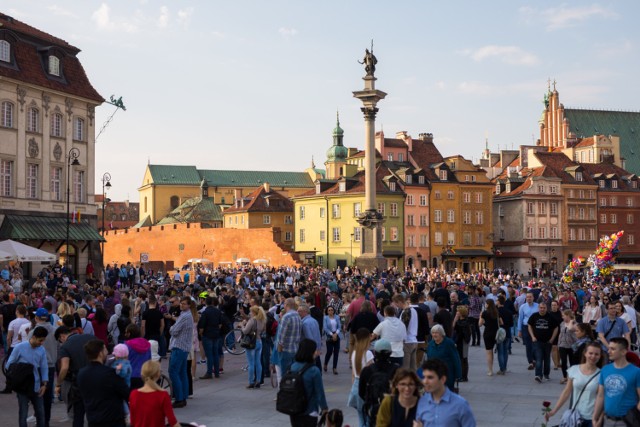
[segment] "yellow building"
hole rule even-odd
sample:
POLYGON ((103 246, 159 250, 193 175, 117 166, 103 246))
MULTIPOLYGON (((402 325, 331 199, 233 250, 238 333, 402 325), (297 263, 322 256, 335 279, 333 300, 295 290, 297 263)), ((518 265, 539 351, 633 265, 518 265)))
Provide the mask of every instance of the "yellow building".
MULTIPOLYGON (((332 268, 339 266, 353 265, 354 261, 361 253, 362 226, 356 221, 363 209, 365 198, 365 174, 361 171, 351 177, 342 177, 337 180, 317 180, 313 191, 294 197, 295 250, 304 261, 332 268)), ((403 252, 404 232, 403 227, 404 205, 404 195, 397 184, 397 178, 393 176, 387 168, 379 166, 376 172, 376 194, 378 210, 386 218, 382 228, 383 244, 383 255, 388 261, 389 266, 403 267, 403 252)))
POLYGON ((294 225, 293 218, 293 203, 286 197, 278 192, 272 190, 269 183, 265 183, 253 192, 246 196, 236 200, 235 204, 223 212, 225 228, 251 229, 258 228, 274 228, 280 236, 275 236, 275 241, 289 245, 293 244, 294 225))
POLYGON ((213 203, 225 207, 229 207, 244 196, 254 191, 257 186, 268 182, 271 188, 287 197, 294 196, 308 191, 313 188, 313 182, 323 177, 322 172, 310 167, 304 172, 239 171, 225 170, 202 170, 192 166, 162 165, 147 165, 144 175, 142 185, 138 188, 140 201, 139 218, 139 225, 154 225, 188 199, 200 196, 201 191, 200 186, 204 178, 209 186, 209 197, 213 199, 213 203))

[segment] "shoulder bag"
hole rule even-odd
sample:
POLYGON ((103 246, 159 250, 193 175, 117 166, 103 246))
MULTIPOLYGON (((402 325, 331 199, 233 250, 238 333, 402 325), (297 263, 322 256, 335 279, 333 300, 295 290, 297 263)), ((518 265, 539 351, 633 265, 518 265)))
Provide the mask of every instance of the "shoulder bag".
POLYGON ((257 330, 258 324, 257 326, 257 321, 255 321, 256 323, 255 330, 246 334, 243 335, 240 341, 240 345, 242 348, 249 349, 255 349, 256 347, 256 340, 257 330))
MULTIPOLYGON (((584 421, 581 417, 579 413, 576 409, 582 395, 591 381, 597 376, 599 375, 600 371, 599 371, 591 377, 582 389, 574 406, 573 402, 570 404, 570 408, 564 411, 560 422, 559 427, 581 427, 584 421)), ((573 391, 572 390, 571 401, 573 401, 573 391)))
POLYGON ((505 329, 501 327, 499 322, 500 318, 499 314, 498 312, 498 316, 496 319, 498 326, 498 327, 495 338, 497 344, 501 344, 506 338, 506 331, 505 329))

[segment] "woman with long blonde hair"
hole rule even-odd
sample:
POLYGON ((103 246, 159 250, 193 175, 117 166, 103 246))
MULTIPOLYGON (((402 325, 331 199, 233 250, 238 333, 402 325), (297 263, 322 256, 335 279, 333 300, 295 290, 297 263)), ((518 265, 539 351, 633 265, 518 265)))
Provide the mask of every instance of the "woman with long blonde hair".
POLYGON ((366 328, 359 328, 355 334, 355 342, 353 347, 351 356, 352 376, 352 387, 348 401, 348 405, 356 409, 359 417, 360 427, 366 426, 366 419, 363 408, 364 401, 359 395, 359 384, 360 374, 363 368, 373 362, 374 356, 369 349, 371 341, 371 332, 366 328))
POLYGON ((159 386, 157 382, 161 374, 160 362, 149 360, 143 364, 141 371, 142 379, 144 382, 143 388, 135 389, 131 392, 129 401, 132 427, 164 427, 168 424, 173 427, 179 427, 180 425, 175 416, 171 403, 171 398, 168 393, 159 386))
POLYGON ((250 316, 248 320, 244 322, 242 329, 243 335, 252 335, 255 339, 255 347, 251 349, 246 348, 246 356, 249 367, 248 368, 249 382, 248 389, 259 388, 262 374, 261 358, 262 352, 262 344, 261 335, 265 332, 266 326, 266 316, 264 310, 259 306, 255 305, 250 308, 250 316))

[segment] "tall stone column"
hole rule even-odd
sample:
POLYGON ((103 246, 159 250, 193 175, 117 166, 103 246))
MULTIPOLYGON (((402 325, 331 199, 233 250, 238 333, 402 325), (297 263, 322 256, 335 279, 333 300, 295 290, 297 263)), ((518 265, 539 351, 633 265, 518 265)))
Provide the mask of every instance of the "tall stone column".
POLYGON ((383 217, 377 212, 376 195, 376 169, 375 146, 375 118, 378 111, 377 103, 386 97, 386 93, 375 89, 375 65, 377 61, 373 53, 367 50, 363 63, 365 67, 366 75, 363 79, 365 83, 364 89, 360 91, 354 91, 353 95, 363 103, 361 110, 364 114, 365 126, 365 209, 357 220, 363 227, 361 256, 357 258, 356 264, 360 269, 372 272, 375 269, 382 270, 387 268, 387 262, 382 253, 382 231, 383 217))

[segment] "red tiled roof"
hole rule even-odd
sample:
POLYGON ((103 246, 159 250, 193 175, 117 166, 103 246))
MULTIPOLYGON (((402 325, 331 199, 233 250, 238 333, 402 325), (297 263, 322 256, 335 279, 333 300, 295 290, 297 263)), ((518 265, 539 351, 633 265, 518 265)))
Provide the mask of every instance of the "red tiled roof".
POLYGON ((384 140, 384 144, 386 147, 399 148, 406 148, 408 147, 405 141, 400 139, 396 139, 386 138, 384 140))
POLYGON ((420 139, 416 140, 414 139, 412 143, 412 150, 409 154, 411 159, 415 166, 424 169, 427 177, 430 180, 439 180, 435 173, 430 167, 431 164, 443 162, 444 158, 443 157, 432 141, 425 141, 420 139))
POLYGON ((590 138, 582 138, 573 146, 576 148, 582 147, 586 147, 593 146, 594 144, 594 138, 592 137, 588 137, 590 138))
POLYGON ((589 184, 593 185, 594 181, 588 173, 583 173, 583 181, 576 181, 572 175, 565 171, 565 168, 570 167, 577 167, 581 165, 575 162, 574 162, 563 153, 559 152, 537 152, 534 154, 543 165, 551 169, 555 175, 561 179, 563 183, 574 184, 589 184))
MULTIPOLYGON (((620 179, 621 178, 632 174, 614 164, 605 163, 591 164, 583 164, 582 165, 587 173, 591 176, 598 174, 604 174, 605 176, 610 174, 614 174, 618 176, 618 190, 632 189, 627 180, 620 179)), ((598 190, 602 191, 603 189, 598 190)))
POLYGON ((10 30, 18 39, 16 43, 12 43, 11 48, 18 70, 7 66, 0 66, 0 76, 85 98, 100 103, 104 101, 103 97, 92 86, 77 56, 80 50, 63 40, 46 33, 14 19, 0 12, 0 31, 10 30), (61 78, 52 79, 47 76, 41 55, 37 50, 55 47, 64 52, 60 61, 61 73, 61 78))
MULTIPOLYGON (((354 154, 348 158, 356 158, 365 157, 366 151, 364 150, 360 150, 354 154)), ((382 158, 382 157, 379 151, 377 149, 375 150, 376 154, 376 158, 382 158)))
POLYGON ((224 214, 234 212, 293 212, 293 204, 290 199, 284 196, 281 193, 271 190, 268 194, 263 186, 260 186, 243 199, 250 199, 244 203, 244 207, 238 206, 239 207, 231 206, 224 211, 224 214), (269 201, 269 206, 266 201, 268 197, 269 201))
MULTIPOLYGON (((342 193, 339 189, 339 183, 337 183, 326 190, 321 192, 320 195, 339 194, 350 194, 365 193, 366 184, 365 177, 365 171, 360 171, 357 174, 350 178, 346 178, 346 191, 342 193)), ((376 170, 376 175, 375 179, 376 187, 376 194, 398 194, 401 192, 393 192, 388 189, 383 180, 387 175, 392 175, 391 171, 384 165, 379 165, 376 170)), ((299 197, 312 196, 316 195, 316 190, 311 190, 300 195, 299 197)))

